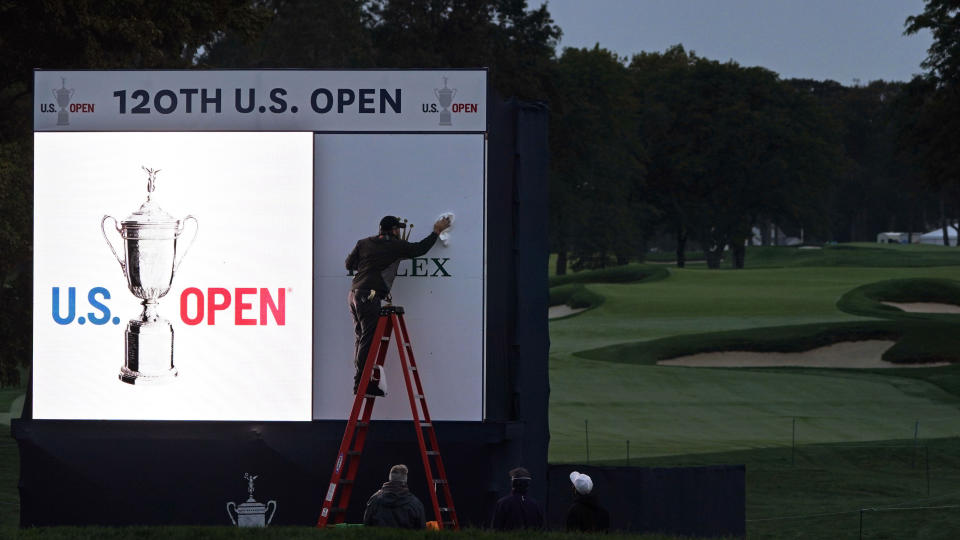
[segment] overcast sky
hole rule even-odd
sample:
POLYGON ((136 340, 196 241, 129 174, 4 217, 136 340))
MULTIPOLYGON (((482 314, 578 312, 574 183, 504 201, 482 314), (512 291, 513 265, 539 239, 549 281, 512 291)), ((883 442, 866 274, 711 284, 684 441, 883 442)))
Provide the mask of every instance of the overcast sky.
MULTIPOLYGON (((921 71, 920 65, 932 40, 929 32, 908 36, 903 35, 905 18, 923 11, 923 0, 548 0, 549 11, 563 31, 559 53, 563 47, 592 47, 596 43, 625 57, 641 51, 660 51, 679 43, 703 57, 722 61, 733 60, 744 66, 762 66, 777 72, 784 78, 831 79, 850 86, 857 78, 863 84, 876 79, 905 81, 921 71)), ((530 7, 539 7, 544 0, 527 0, 530 7)))

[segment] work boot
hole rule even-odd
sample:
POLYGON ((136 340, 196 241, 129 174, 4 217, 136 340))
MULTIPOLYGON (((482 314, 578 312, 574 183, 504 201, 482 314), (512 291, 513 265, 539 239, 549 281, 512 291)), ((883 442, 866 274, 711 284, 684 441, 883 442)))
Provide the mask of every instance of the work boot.
MULTIPOLYGON (((371 381, 367 387, 366 395, 368 396, 381 397, 387 395, 379 387, 376 381, 371 381)), ((358 391, 358 386, 355 386, 353 390, 353 394, 356 395, 358 391)))
POLYGON ((379 386, 376 381, 371 381, 368 385, 366 395, 370 396, 381 397, 386 395, 385 393, 379 386))

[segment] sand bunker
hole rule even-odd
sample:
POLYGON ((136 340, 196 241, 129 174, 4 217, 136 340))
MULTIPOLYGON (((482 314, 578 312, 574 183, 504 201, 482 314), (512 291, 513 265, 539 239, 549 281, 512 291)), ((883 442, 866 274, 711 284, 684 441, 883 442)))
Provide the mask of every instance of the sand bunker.
POLYGON ((579 313, 586 310, 588 308, 572 308, 566 305, 559 305, 555 306, 550 306, 548 309, 548 319, 554 319, 574 314, 579 313))
POLYGON ((703 353, 667 360, 659 361, 657 365, 699 367, 790 367, 843 368, 887 368, 936 367, 950 365, 948 363, 896 364, 882 360, 882 354, 896 342, 883 340, 866 340, 853 342, 843 342, 798 353, 755 352, 739 351, 703 353))
POLYGON ((960 306, 951 304, 924 302, 905 303, 889 302, 882 302, 883 304, 896 307, 906 312, 915 313, 937 313, 960 314, 960 306))

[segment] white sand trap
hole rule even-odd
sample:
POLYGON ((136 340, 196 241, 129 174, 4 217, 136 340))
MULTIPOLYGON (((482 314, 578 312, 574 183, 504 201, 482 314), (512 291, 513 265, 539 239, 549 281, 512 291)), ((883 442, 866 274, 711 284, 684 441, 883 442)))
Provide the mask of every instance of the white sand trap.
POLYGON ((905 303, 889 302, 882 302, 883 304, 896 307, 906 312, 915 313, 937 313, 960 314, 960 306, 951 304, 924 302, 905 303))
POLYGON ((555 306, 550 306, 548 309, 548 319, 553 319, 563 317, 574 314, 579 313, 586 310, 588 308, 572 308, 566 305, 559 305, 555 306))
POLYGON ((936 367, 949 365, 949 363, 897 364, 882 360, 882 354, 896 342, 883 340, 867 340, 852 342, 843 342, 798 353, 733 351, 725 352, 701 353, 657 362, 657 365, 699 367, 789 367, 843 368, 887 368, 936 367))

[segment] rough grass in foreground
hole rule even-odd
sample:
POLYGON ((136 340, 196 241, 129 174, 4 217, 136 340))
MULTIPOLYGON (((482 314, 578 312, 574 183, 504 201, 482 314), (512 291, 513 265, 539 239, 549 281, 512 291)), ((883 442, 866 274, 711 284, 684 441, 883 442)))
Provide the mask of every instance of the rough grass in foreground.
POLYGON ((270 527, 259 529, 242 529, 234 527, 63 527, 19 529, 4 526, 0 528, 0 537, 6 538, 56 540, 123 540, 132 539, 197 540, 244 539, 293 540, 303 539, 346 540, 413 539, 473 539, 506 540, 569 540, 588 537, 634 540, 673 540, 679 537, 660 535, 638 535, 620 534, 590 535, 555 532, 539 532, 531 531, 503 533, 477 529, 467 529, 459 531, 410 531, 394 529, 358 527, 339 527, 321 530, 311 527, 270 527))

